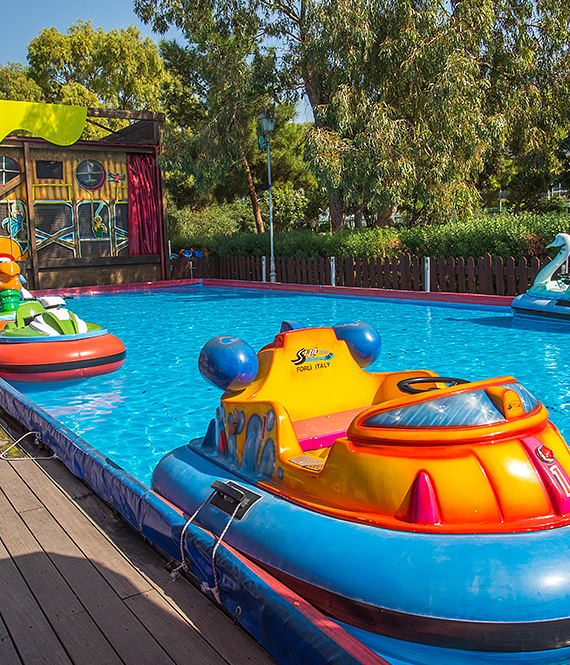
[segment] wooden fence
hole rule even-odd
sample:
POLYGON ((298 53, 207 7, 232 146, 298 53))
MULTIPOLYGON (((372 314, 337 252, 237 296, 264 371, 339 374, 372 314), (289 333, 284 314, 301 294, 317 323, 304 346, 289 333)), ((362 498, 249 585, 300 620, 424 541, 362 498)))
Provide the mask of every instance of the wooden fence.
MULTIPOLYGON (((277 282, 295 284, 330 285, 401 290, 426 291, 425 259, 404 254, 395 257, 371 259, 350 257, 333 259, 317 258, 275 258, 277 282)), ((475 293, 513 296, 526 291, 533 282, 541 267, 539 259, 494 259, 489 254, 479 258, 430 258, 429 263, 429 290, 458 293, 475 293)), ((206 257, 190 260, 182 258, 171 260, 171 278, 178 279, 190 277, 258 281, 263 281, 265 268, 265 281, 269 281, 269 260, 262 257, 206 257)))

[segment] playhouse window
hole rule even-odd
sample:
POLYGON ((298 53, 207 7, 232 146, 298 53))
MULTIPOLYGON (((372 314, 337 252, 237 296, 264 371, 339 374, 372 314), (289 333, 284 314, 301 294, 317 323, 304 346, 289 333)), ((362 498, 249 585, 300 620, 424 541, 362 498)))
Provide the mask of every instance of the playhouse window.
POLYGON ((106 172, 102 164, 96 160, 92 159, 87 159, 80 162, 77 166, 75 172, 76 179, 81 187, 90 191, 98 190, 102 187, 106 180, 106 172))
POLYGON ((11 180, 19 176, 21 172, 20 168, 18 164, 15 160, 10 157, 4 156, 0 156, 0 185, 4 185, 11 180))
POLYGON ((50 161, 38 160, 35 162, 36 176, 38 178, 54 180, 59 180, 63 179, 63 163, 60 161, 50 161))

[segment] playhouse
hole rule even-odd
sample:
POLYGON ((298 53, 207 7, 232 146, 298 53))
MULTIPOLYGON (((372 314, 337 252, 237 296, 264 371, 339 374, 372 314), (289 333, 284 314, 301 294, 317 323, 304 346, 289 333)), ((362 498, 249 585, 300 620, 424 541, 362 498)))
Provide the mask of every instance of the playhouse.
POLYGON ((163 179, 156 161, 161 148, 163 114, 141 111, 123 111, 7 101, 0 101, 0 177, 0 255, 11 255, 19 262, 31 288, 42 289, 160 280, 166 278, 167 221, 163 179), (79 140, 87 121, 101 127, 108 118, 126 120, 131 124, 96 141, 79 140), (17 129, 33 136, 13 136, 17 129))

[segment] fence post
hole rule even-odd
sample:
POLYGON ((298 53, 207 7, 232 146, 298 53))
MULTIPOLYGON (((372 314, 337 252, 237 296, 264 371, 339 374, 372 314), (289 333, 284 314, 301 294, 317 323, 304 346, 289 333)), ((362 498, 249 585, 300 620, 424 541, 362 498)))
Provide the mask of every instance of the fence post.
POLYGON ((263 255, 262 260, 262 282, 266 282, 267 280, 266 276, 267 264, 267 257, 263 255))
POLYGON ((431 272, 431 261, 430 257, 423 257, 424 271, 424 292, 430 292, 431 272))
POLYGON ((330 265, 331 276, 330 280, 331 282, 331 286, 336 286, 336 261, 335 257, 329 257, 330 265))

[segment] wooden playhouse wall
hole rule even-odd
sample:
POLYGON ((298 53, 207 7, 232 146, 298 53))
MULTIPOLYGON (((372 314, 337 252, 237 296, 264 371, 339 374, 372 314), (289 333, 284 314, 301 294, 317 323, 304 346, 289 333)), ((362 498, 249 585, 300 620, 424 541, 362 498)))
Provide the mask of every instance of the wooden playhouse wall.
POLYGON ((68 147, 55 146, 44 141, 8 139, 0 145, 0 157, 10 157, 18 163, 23 177, 17 187, 0 198, 0 253, 6 251, 6 244, 10 237, 19 244, 10 243, 14 254, 21 248, 23 257, 21 264, 26 273, 30 288, 43 289, 161 280, 163 272, 160 255, 130 256, 128 244, 128 170, 127 153, 132 152, 156 153, 153 147, 148 148, 79 143, 68 147), (105 172, 105 181, 101 188, 91 191, 81 187, 76 177, 76 168, 83 160, 95 160, 103 165, 105 172), (55 163, 55 177, 50 177, 50 163, 55 163))

